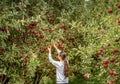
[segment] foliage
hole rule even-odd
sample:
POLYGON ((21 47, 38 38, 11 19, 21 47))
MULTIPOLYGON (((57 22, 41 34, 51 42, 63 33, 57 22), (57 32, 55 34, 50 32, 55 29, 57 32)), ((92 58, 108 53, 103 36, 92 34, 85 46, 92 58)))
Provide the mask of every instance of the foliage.
MULTIPOLYGON (((109 84, 119 84, 120 82, 119 78, 120 78, 119 68, 120 62, 120 14, 119 16, 120 9, 120 5, 119 0, 88 0, 2 0, 0 3, 0 10, 1 8, 0 14, 1 18, 0 19, 0 58, 0 73, 9 76, 9 84, 31 84, 36 80, 41 82, 47 79, 49 80, 44 82, 55 83, 55 68, 49 62, 47 56, 48 55, 47 46, 56 43, 59 48, 67 53, 68 57, 67 57, 70 63, 70 83, 78 84, 79 81, 84 84, 94 84, 98 83, 104 84, 108 83, 109 84), (90 74, 88 78, 84 78, 83 74, 87 74, 86 73, 90 74), (36 77, 36 71, 38 75, 36 77), (38 76, 38 80, 37 79, 38 76)), ((52 53, 53 57, 57 53, 52 53)), ((51 51, 55 51, 54 49, 51 51)))

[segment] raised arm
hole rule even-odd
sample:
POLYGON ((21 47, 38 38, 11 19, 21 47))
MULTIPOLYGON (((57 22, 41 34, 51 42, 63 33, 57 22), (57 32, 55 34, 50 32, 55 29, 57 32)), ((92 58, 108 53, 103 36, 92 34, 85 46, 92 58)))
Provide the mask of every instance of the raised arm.
POLYGON ((54 48, 55 48, 58 54, 60 54, 61 50, 59 50, 57 46, 54 44, 54 48))
POLYGON ((51 52, 51 46, 49 46, 48 49, 49 53, 48 56, 49 60, 54 66, 58 67, 59 66, 59 62, 54 60, 52 57, 51 52))

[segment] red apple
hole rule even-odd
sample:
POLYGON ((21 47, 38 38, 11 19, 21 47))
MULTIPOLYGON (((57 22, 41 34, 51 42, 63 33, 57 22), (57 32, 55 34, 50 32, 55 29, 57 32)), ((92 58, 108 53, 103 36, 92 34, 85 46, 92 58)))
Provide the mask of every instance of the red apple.
POLYGON ((65 24, 64 23, 60 25, 61 26, 59 27, 64 29, 65 28, 65 24))
POLYGON ((120 19, 118 19, 118 23, 120 23, 120 19))
POLYGON ((98 56, 102 54, 103 53, 99 50, 96 54, 98 56))
POLYGON ((3 51, 5 49, 1 47, 0 46, 0 51, 3 51))
POLYGON ((44 35, 40 34, 38 38, 43 39, 44 37, 44 35))
POLYGON ((114 58, 110 58, 110 62, 112 63, 116 60, 114 58))
POLYGON ((112 13, 113 11, 114 10, 110 9, 109 8, 108 13, 112 13))
POLYGON ((30 23, 24 26, 27 28, 33 28, 37 26, 38 22, 35 21, 30 23))
POLYGON ((120 8, 120 4, 118 4, 118 8, 120 8))
POLYGON ((63 44, 61 47, 62 48, 64 48, 63 44))
POLYGON ((54 18, 50 18, 51 21, 54 21, 54 18))
POLYGON ((112 52, 115 53, 119 52, 120 51, 116 48, 117 49, 113 49, 112 52))
POLYGON ((54 18, 50 18, 51 25, 52 23, 54 26, 54 18))
POLYGON ((100 33, 105 33, 105 29, 101 28, 103 29, 100 29, 100 33))
POLYGON ((109 75, 114 75, 115 71, 113 70, 109 70, 108 74, 109 72, 109 75))
POLYGON ((89 74, 87 73, 82 76, 85 78, 89 78, 89 74))
POLYGON ((36 30, 31 30, 31 33, 36 34, 38 34, 38 31, 36 30))
POLYGON ((49 49, 51 46, 48 46, 49 49))
POLYGON ((110 62, 106 59, 104 59, 103 62, 103 64, 108 64, 110 62))
POLYGON ((108 84, 113 84, 113 82, 112 81, 108 81, 108 84))

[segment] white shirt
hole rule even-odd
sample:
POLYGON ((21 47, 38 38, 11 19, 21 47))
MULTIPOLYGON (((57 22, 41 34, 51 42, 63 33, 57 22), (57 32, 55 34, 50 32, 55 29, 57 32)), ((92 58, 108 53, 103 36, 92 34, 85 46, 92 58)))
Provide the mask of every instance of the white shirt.
MULTIPOLYGON (((56 61, 52 58, 51 53, 49 53, 48 57, 50 62, 56 67, 56 82, 59 83, 68 83, 68 77, 65 77, 64 72, 64 62, 56 61)), ((62 51, 58 50, 58 52, 57 50, 58 54, 62 51)))

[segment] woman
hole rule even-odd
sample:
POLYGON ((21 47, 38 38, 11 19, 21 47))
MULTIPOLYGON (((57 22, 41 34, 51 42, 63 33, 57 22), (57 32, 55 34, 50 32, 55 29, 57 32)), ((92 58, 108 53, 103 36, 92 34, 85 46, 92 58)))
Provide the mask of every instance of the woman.
POLYGON ((57 84, 68 84, 68 69, 69 71, 68 67, 68 63, 66 59, 66 53, 65 52, 61 52, 54 43, 54 48, 56 49, 57 53, 58 53, 57 58, 59 61, 56 61, 52 58, 51 53, 51 46, 48 47, 49 55, 48 56, 49 60, 56 68, 56 80, 57 84))

